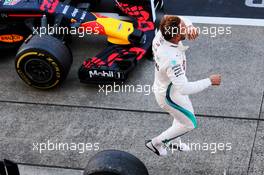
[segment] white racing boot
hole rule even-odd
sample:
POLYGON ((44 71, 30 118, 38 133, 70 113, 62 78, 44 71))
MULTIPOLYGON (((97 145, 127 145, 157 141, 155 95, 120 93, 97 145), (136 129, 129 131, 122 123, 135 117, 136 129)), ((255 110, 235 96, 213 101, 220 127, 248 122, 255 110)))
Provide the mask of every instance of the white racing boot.
POLYGON ((145 142, 145 146, 150 150, 156 154, 156 155, 165 157, 166 156, 168 155, 167 149, 165 145, 157 146, 153 145, 152 140, 149 140, 145 142))

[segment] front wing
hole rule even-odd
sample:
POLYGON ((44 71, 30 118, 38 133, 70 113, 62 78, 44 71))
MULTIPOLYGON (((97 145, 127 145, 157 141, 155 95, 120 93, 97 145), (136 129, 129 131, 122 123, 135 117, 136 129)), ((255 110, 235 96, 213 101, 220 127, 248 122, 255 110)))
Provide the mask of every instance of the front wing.
POLYGON ((147 0, 143 1, 135 0, 132 2, 128 0, 117 0, 116 3, 117 7, 125 14, 129 16, 134 19, 134 24, 137 29, 144 32, 146 36, 145 42, 140 44, 122 45, 117 45, 109 44, 109 46, 100 53, 94 57, 85 60, 79 70, 79 77, 81 82, 86 83, 95 83, 102 84, 116 82, 121 82, 126 80, 130 72, 134 69, 137 64, 144 56, 151 51, 152 41, 155 35, 155 27, 154 23, 153 10, 152 6, 151 1, 147 0))

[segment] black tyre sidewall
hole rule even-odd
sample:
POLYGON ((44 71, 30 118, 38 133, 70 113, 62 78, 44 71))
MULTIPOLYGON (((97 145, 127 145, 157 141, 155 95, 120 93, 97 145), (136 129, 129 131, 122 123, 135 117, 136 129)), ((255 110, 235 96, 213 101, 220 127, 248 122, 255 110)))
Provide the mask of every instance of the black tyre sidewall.
POLYGON ((40 37, 35 35, 21 46, 17 54, 15 64, 16 70, 20 77, 24 82, 30 86, 40 89, 50 89, 62 83, 66 78, 71 66, 72 62, 72 56, 70 50, 59 40, 53 37, 48 35, 40 37), (53 73, 52 79, 48 82, 44 83, 39 83, 32 80, 27 74, 25 70, 25 63, 33 57, 32 54, 33 52, 36 59, 44 60, 47 64, 51 66, 53 73))
POLYGON ((139 159, 132 155, 128 153, 122 151, 114 150, 107 150, 98 153, 93 157, 90 160, 84 171, 84 175, 99 175, 100 173, 103 175, 148 175, 148 172, 146 167, 145 166, 139 159))
POLYGON ((20 77, 24 82, 30 86, 41 89, 49 89, 55 87, 55 86, 60 84, 63 80, 63 75, 65 74, 62 67, 61 66, 56 60, 53 56, 46 52, 42 50, 34 49, 31 50, 27 50, 18 55, 18 59, 24 56, 24 55, 32 52, 37 54, 28 56, 35 56, 37 60, 38 59, 44 60, 52 69, 51 71, 53 72, 52 79, 46 83, 42 84, 43 83, 38 83, 31 80, 31 79, 27 74, 27 73, 24 68, 25 68, 25 63, 29 61, 31 59, 28 57, 26 57, 21 60, 18 67, 16 64, 16 70, 20 77), (45 55, 43 59, 43 56, 38 55, 44 54, 45 55))

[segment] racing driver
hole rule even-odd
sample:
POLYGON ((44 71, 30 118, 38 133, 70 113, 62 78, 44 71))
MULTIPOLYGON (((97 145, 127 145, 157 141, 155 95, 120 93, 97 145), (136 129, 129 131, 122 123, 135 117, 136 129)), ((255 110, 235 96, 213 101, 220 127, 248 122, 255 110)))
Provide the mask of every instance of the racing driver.
POLYGON ((189 98, 189 95, 200 92, 212 85, 215 86, 219 86, 221 82, 221 76, 218 74, 212 75, 208 78, 193 82, 189 82, 186 76, 186 57, 185 52, 188 48, 188 46, 184 46, 181 41, 186 39, 195 40, 198 36, 198 30, 193 26, 191 21, 185 18, 176 16, 165 15, 162 20, 160 25, 160 29, 154 39, 152 48, 154 55, 154 59, 156 63, 155 71, 154 90, 156 100, 160 107, 171 115, 174 119, 172 126, 158 136, 150 140, 146 141, 146 147, 159 156, 166 156, 168 153, 167 149, 172 148, 176 145, 177 149, 181 151, 191 151, 187 144, 181 143, 180 136, 184 135, 197 127, 197 123, 192 104, 189 98))

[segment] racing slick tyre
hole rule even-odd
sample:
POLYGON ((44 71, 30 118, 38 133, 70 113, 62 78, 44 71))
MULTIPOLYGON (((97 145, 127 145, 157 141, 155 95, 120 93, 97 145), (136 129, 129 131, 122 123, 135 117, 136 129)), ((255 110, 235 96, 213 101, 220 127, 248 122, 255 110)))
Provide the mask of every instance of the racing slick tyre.
POLYGON ((70 69, 73 60, 71 52, 66 45, 65 45, 58 39, 48 35, 40 36, 36 35, 32 35, 34 36, 29 37, 20 48, 16 56, 15 63, 16 70, 21 79, 27 84, 35 88, 42 89, 50 89, 59 85, 65 80, 70 69))
POLYGON ((94 157, 93 156, 90 160, 84 171, 84 175, 148 175, 148 172, 146 167, 145 166, 139 159, 132 155, 128 153, 122 151, 114 150, 108 150, 97 153, 94 157))

